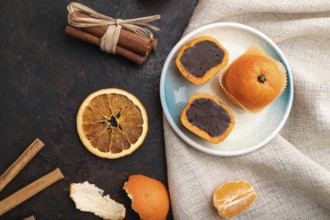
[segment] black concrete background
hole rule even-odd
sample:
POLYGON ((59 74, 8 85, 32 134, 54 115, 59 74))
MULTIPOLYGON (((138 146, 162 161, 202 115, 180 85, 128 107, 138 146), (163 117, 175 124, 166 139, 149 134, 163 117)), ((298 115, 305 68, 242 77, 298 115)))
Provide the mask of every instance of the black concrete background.
MULTIPOLYGON (((69 183, 87 181, 101 188, 115 200, 124 204, 127 209, 127 219, 138 219, 138 215, 130 208, 130 200, 121 188, 129 175, 140 173, 157 179, 167 185, 166 166, 162 121, 162 113, 159 95, 159 83, 162 67, 167 55, 183 33, 196 4, 197 0, 90 0, 79 1, 100 12, 114 17, 131 18, 155 14, 160 14, 163 18, 155 23, 163 30, 155 36, 159 38, 159 48, 142 67, 122 58, 102 52, 96 47, 71 38, 64 34, 67 13, 66 7, 70 1, 32 0, 27 1, 11 0, 0 0, 0 158, 0 174, 4 171, 25 149, 37 136, 44 141, 45 146, 39 153, 23 170, 0 194, 1 200, 40 177, 58 167, 62 170, 65 178, 4 215, 0 219, 21 219, 33 214, 38 219, 99 219, 91 214, 78 211, 69 197, 69 183), (76 113, 81 103, 87 95, 99 89, 117 87, 128 91, 136 95, 146 107, 149 117, 149 132, 143 145, 130 156, 115 160, 102 159, 93 155, 83 147, 76 132, 76 113)), ((170 213, 167 219, 173 219, 170 213)))

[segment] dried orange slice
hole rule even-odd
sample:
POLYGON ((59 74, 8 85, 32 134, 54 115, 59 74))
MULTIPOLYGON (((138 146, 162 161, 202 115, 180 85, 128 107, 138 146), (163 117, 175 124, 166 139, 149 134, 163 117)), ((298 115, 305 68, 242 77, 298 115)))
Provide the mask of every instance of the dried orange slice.
POLYGON ((138 148, 143 142, 146 136, 148 129, 148 122, 147 113, 144 107, 136 97, 128 92, 117 88, 110 88, 99 90, 91 94, 84 100, 79 109, 77 117, 77 128, 80 139, 86 148, 92 153, 100 157, 111 159, 119 158, 130 154, 138 148))
POLYGON ((256 193, 253 187, 249 182, 241 181, 237 181, 235 182, 228 182, 218 187, 215 191, 213 195, 213 203, 218 212, 219 215, 227 219, 230 219, 237 215, 241 213, 251 205, 255 201, 256 197, 256 193))

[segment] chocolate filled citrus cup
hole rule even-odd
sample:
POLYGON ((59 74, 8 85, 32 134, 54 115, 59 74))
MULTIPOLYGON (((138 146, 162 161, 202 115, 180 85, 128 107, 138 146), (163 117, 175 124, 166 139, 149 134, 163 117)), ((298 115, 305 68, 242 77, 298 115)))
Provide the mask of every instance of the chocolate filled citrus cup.
POLYGON ((207 94, 197 94, 192 96, 183 110, 181 116, 181 121, 184 126, 189 130, 200 137, 210 142, 215 144, 219 143, 225 139, 229 135, 232 130, 234 126, 235 122, 234 116, 230 108, 225 104, 220 101, 217 97, 207 94))
POLYGON ((201 36, 190 41, 181 47, 176 58, 176 65, 182 76, 192 83, 196 85, 200 85, 205 83, 215 76, 218 72, 224 68, 228 63, 229 57, 228 52, 215 38, 208 36, 201 36))

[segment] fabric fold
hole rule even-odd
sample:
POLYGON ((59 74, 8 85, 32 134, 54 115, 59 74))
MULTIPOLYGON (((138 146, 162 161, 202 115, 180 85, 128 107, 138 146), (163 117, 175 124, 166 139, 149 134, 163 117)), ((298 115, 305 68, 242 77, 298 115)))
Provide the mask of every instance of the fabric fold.
POLYGON ((281 132, 272 141, 262 148, 249 154, 235 157, 221 157, 209 155, 196 150, 187 144, 176 135, 164 117, 164 130, 169 187, 173 213, 175 219, 219 219, 215 209, 212 204, 212 195, 217 186, 227 181, 243 180, 251 182, 255 187, 257 194, 257 200, 246 212, 234 219, 330 219, 330 67, 330 4, 325 0, 309 1, 303 0, 274 2, 264 1, 249 1, 239 0, 234 2, 227 0, 220 1, 214 0, 200 0, 197 6, 185 33, 188 33, 196 28, 209 23, 225 21, 238 22, 254 27, 267 35, 280 47, 287 59, 292 71, 294 83, 294 98, 292 110, 288 120, 281 132))

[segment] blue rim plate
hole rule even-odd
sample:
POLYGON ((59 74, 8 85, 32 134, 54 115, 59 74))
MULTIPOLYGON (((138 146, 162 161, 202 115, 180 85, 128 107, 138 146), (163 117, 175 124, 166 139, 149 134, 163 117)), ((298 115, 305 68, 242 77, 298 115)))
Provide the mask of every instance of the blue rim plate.
POLYGON ((283 54, 276 44, 265 35, 259 31, 251 27, 237 23, 221 22, 203 26, 191 32, 180 40, 171 51, 167 58, 162 70, 160 85, 160 94, 161 102, 165 116, 174 131, 187 143, 191 146, 203 152, 214 155, 223 156, 235 156, 245 154, 257 150, 269 142, 280 131, 287 119, 292 106, 293 96, 293 82, 291 72, 288 64, 283 54), (233 105, 224 95, 220 88, 218 80, 220 74, 224 72, 226 68, 221 71, 206 84, 199 86, 194 85, 187 81, 178 71, 175 64, 175 60, 178 50, 188 41, 202 35, 212 36, 217 39, 229 52, 229 64, 251 46, 257 44, 263 48, 267 54, 279 61, 285 66, 287 74, 287 86, 284 92, 270 105, 264 110, 257 114, 251 114, 233 105), (200 138, 185 128, 181 123, 180 119, 181 113, 188 101, 190 97, 197 93, 208 93, 216 96, 228 105, 233 111, 235 117, 236 123, 232 132, 224 141, 218 144, 212 144, 200 138))

